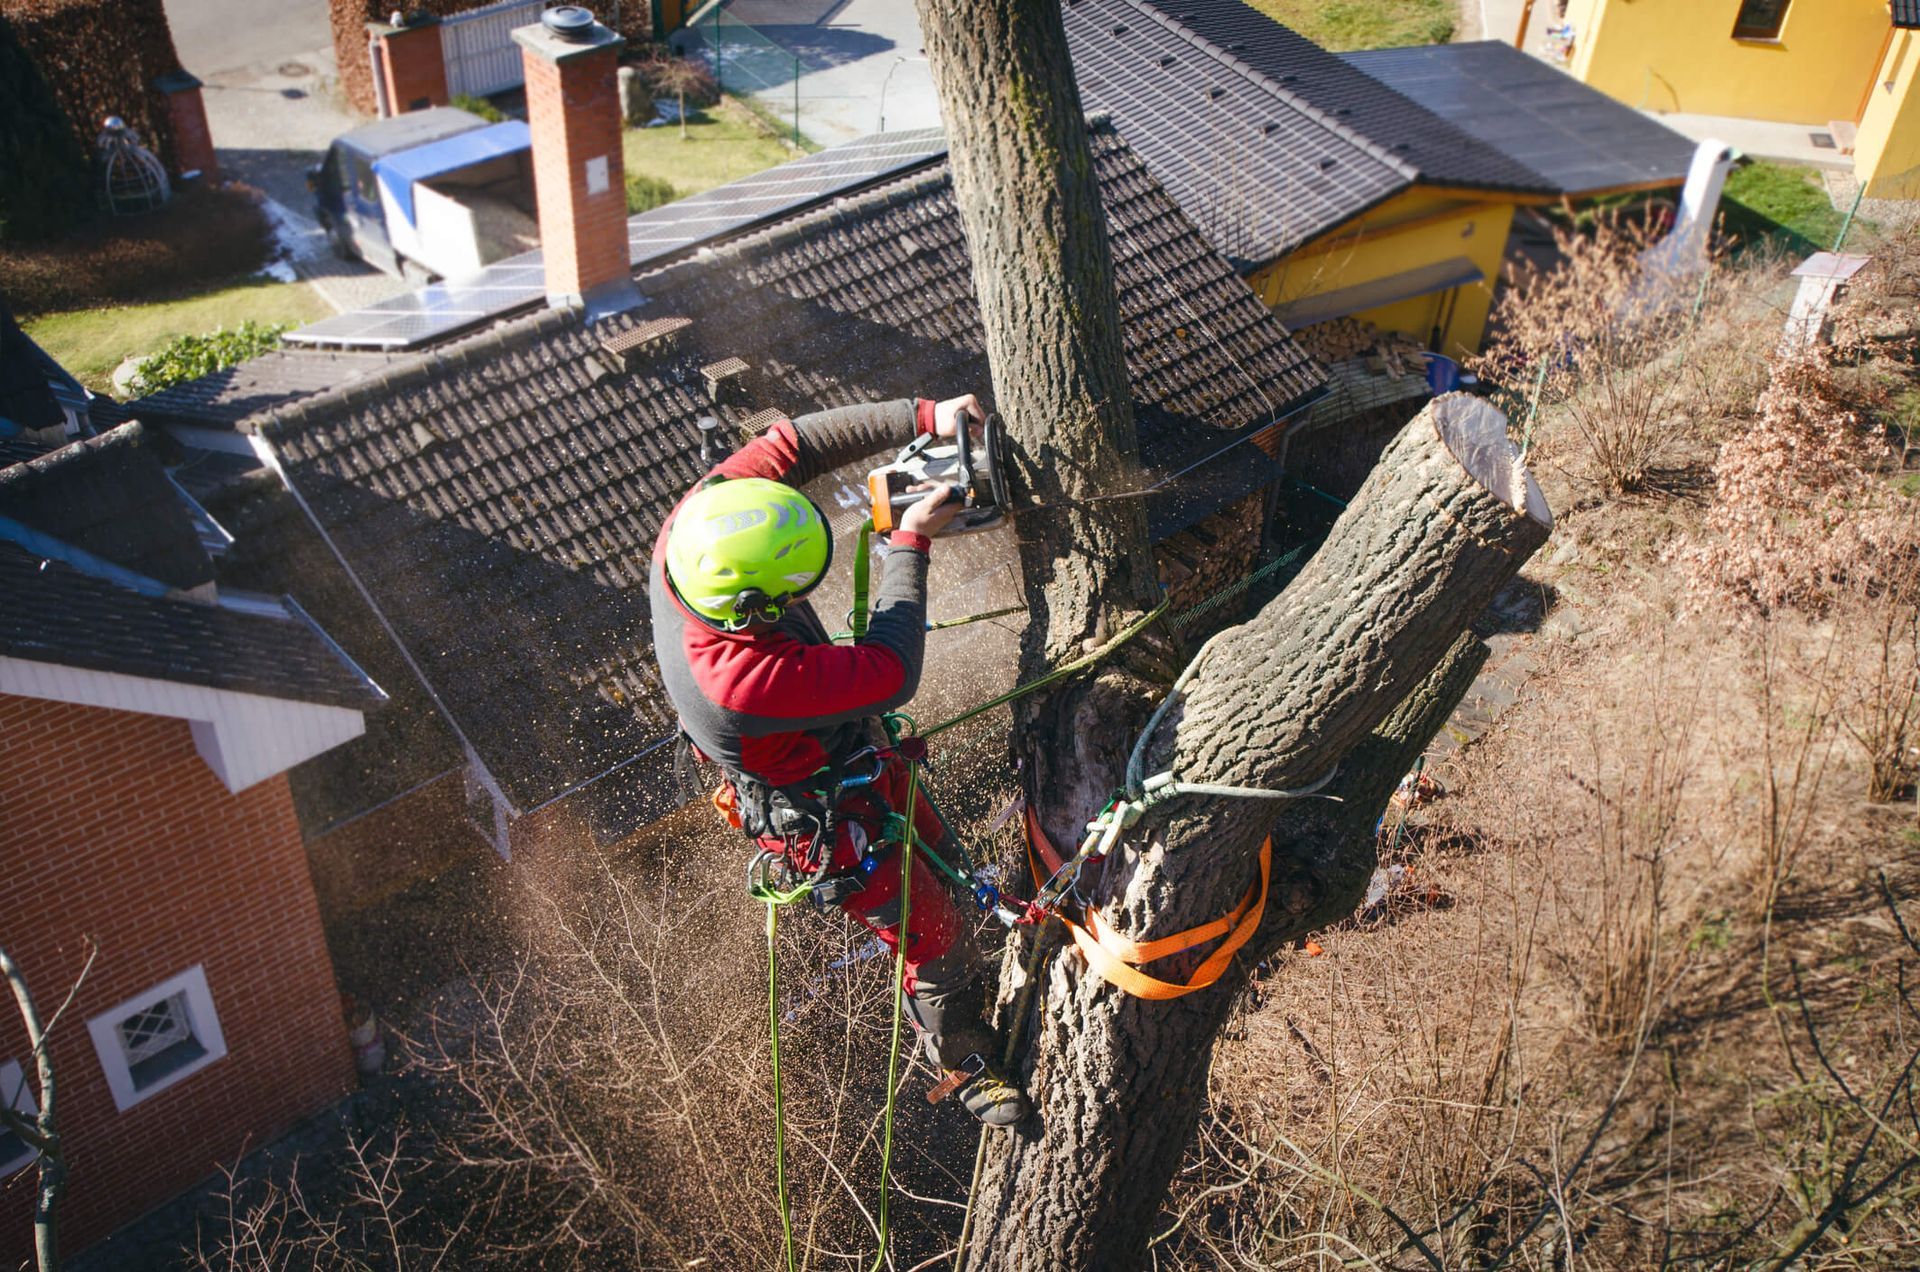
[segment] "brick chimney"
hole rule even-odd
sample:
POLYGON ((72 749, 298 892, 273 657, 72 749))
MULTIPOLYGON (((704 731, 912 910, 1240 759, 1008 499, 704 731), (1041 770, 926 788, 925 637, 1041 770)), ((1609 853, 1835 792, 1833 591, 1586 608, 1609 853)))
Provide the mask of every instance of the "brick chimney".
POLYGON ((583 305, 589 321, 629 308, 640 299, 630 276, 620 115, 617 87, 617 55, 623 40, 581 7, 559 6, 546 10, 540 24, 514 29, 513 38, 521 45, 547 297, 552 307, 583 305))
POLYGON ((437 18, 422 14, 410 19, 395 11, 395 23, 368 23, 368 28, 379 50, 379 98, 383 114, 394 115, 449 104, 450 97, 446 74, 442 35, 437 18))

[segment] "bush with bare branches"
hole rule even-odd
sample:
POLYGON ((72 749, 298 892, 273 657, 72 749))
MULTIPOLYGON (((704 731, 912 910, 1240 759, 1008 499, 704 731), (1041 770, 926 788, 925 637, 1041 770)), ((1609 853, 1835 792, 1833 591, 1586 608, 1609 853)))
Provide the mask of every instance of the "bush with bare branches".
POLYGON ((1649 262, 1650 234, 1636 223, 1602 217, 1588 234, 1565 228, 1555 232, 1560 261, 1552 270, 1529 269, 1516 279, 1500 300, 1488 349, 1473 363, 1478 373, 1530 408, 1513 416, 1527 419, 1535 408, 1561 414, 1573 425, 1599 482, 1613 492, 1639 489, 1695 418, 1721 400, 1717 387, 1725 364, 1697 356, 1695 331, 1713 274, 1678 280, 1649 262))

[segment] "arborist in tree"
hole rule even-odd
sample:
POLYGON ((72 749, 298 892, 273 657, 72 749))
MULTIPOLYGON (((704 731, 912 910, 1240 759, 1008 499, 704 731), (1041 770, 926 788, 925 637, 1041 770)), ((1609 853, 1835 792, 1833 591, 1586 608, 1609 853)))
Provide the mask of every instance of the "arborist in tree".
MULTIPOLYGON (((975 396, 944 400, 904 400, 830 410, 777 424, 720 464, 672 512, 655 543, 651 577, 652 630, 665 689, 698 756, 719 765, 727 779, 713 802, 764 850, 815 883, 814 899, 834 903, 893 947, 900 938, 900 844, 885 833, 889 813, 907 814, 908 763, 890 749, 877 718, 912 699, 923 671, 929 546, 960 508, 951 487, 940 486, 903 511, 882 567, 866 635, 851 644, 835 644, 806 599, 830 569, 832 540, 825 514, 796 488, 838 467, 931 433, 945 438, 984 415, 975 396)), ((987 983, 968 920, 923 857, 915 856, 906 937, 906 1006, 931 1060, 957 1082, 967 1109, 988 1125, 1011 1126, 1028 1113, 1027 1098, 997 1069, 994 1033, 982 1019, 987 983)), ((913 814, 920 839, 945 854, 953 837, 921 790, 913 814)))

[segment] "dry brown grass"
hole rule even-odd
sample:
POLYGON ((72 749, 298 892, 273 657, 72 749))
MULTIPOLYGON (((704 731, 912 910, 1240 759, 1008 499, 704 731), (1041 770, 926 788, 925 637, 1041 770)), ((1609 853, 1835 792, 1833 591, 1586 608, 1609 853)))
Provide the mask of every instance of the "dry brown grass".
MULTIPOLYGON (((1920 1052, 1920 948, 1907 937, 1920 913, 1920 826, 1867 800, 1910 775, 1913 697, 1912 609, 1886 578, 1818 614, 1745 612, 1700 602, 1670 550, 1703 527, 1702 482, 1650 481, 1624 499, 1575 410, 1543 416, 1549 486, 1575 554, 1528 571, 1591 625, 1579 643, 1532 646, 1541 665, 1522 700, 1441 775, 1453 794, 1420 816, 1402 845, 1417 877, 1450 905, 1412 907, 1322 937, 1324 957, 1295 957, 1275 971, 1214 1066, 1212 1114, 1178 1186, 1159 1268, 1904 1267, 1920 1262, 1920 1125, 1913 1071, 1920 1052)), ((1778 336, 1779 269, 1771 262, 1718 280, 1695 339, 1741 364, 1752 395, 1768 382, 1762 354, 1778 336)), ((1754 423, 1724 403, 1676 415, 1651 467, 1705 472, 1719 446, 1754 423)))

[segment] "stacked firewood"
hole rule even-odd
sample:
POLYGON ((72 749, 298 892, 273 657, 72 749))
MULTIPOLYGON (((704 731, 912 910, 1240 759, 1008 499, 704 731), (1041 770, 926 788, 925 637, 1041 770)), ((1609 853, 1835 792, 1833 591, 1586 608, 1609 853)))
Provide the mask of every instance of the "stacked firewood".
POLYGON ((1158 572, 1176 613, 1241 580, 1251 569, 1260 539, 1264 496, 1256 494, 1163 541, 1156 549, 1158 572))
POLYGON ((1364 357, 1369 370, 1397 376, 1421 373, 1424 369, 1423 346, 1416 338, 1397 332, 1383 331, 1364 320, 1344 316, 1295 331, 1295 336, 1311 355, 1324 364, 1364 357))

